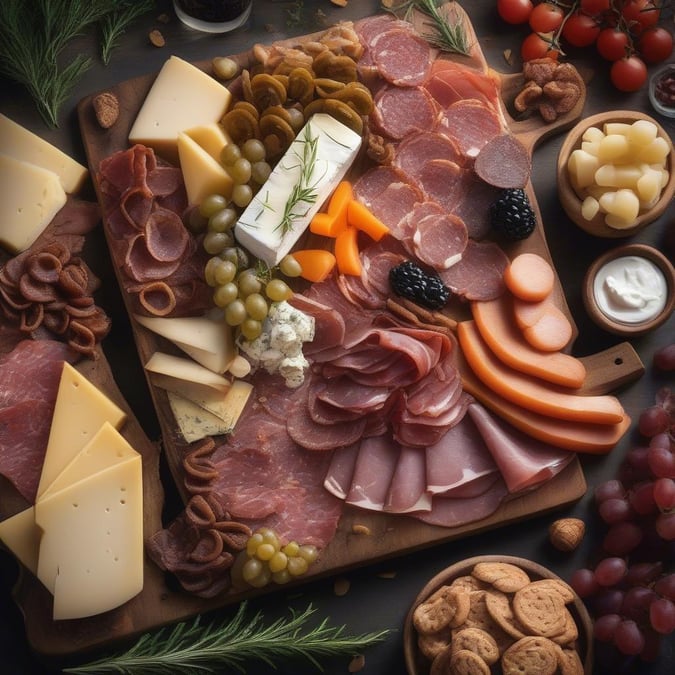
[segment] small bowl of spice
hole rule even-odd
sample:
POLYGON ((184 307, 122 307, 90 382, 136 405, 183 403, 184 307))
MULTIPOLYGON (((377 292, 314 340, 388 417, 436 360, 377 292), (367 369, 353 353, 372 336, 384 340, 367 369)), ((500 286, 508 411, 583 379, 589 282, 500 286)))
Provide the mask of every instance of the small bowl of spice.
POLYGON ((592 668, 592 623, 583 602, 570 586, 547 568, 526 559, 511 556, 487 555, 464 560, 448 567, 430 580, 419 593, 407 616, 404 631, 404 647, 406 667, 409 675, 426 675, 430 673, 567 673, 577 675, 590 675, 592 668))
POLYGON ((652 105, 656 112, 667 117, 675 118, 675 63, 671 63, 666 65, 658 70, 651 76, 649 86, 649 97, 652 105))
POLYGON ((675 306, 675 270, 667 258, 659 250, 644 244, 632 244, 614 248, 598 258, 587 271, 583 286, 583 299, 586 310, 595 323, 607 331, 617 335, 635 337, 645 334, 664 323, 671 315, 675 306))
POLYGON ((571 220, 583 230, 595 236, 610 238, 619 238, 633 235, 661 216, 675 195, 675 178, 672 141, 666 130, 652 117, 637 111, 622 110, 592 115, 576 125, 568 134, 559 152, 557 168, 558 195, 562 206, 571 220))

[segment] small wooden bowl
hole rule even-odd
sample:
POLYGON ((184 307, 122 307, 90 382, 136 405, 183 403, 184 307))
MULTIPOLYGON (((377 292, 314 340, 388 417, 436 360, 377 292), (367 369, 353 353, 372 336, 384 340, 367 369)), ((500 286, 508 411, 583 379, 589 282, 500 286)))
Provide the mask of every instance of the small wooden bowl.
POLYGON ((663 324, 670 316, 675 308, 675 270, 667 258, 655 248, 644 244, 632 244, 617 247, 600 256, 589 268, 585 276, 582 291, 583 300, 586 311, 595 323, 602 328, 614 334, 629 337, 637 337, 645 334, 663 324), (598 303, 595 290, 595 281, 599 272, 608 262, 627 256, 634 256, 644 258, 655 265, 663 275, 666 285, 666 294, 665 305, 661 311, 651 319, 640 322, 630 322, 614 319, 601 309, 598 303))
MULTIPOLYGON (((518 557, 497 555, 485 555, 463 560, 450 566, 432 578, 421 590, 409 611, 404 623, 404 653, 407 672, 411 675, 429 675, 430 663, 422 654, 417 645, 417 632, 413 625, 412 617, 415 609, 440 587, 450 583, 458 577, 470 574, 475 564, 482 562, 501 562, 513 564, 526 571, 532 581, 540 579, 559 579, 559 577, 546 568, 532 561, 518 557)), ((578 626, 579 636, 577 641, 579 654, 584 667, 584 675, 591 675, 593 664, 593 624, 582 600, 575 594, 574 602, 567 605, 578 626)))
POLYGON ((557 183, 559 199, 569 218, 582 229, 592 235, 607 238, 623 238, 637 233, 659 217, 666 209, 675 195, 675 178, 673 154, 673 144, 669 135, 657 121, 645 114, 635 111, 622 110, 601 113, 586 118, 573 127, 567 135, 559 152, 557 163, 557 183), (664 137, 670 146, 668 162, 669 180, 663 189, 659 200, 652 208, 639 214, 632 227, 623 229, 610 228, 604 221, 604 214, 599 213, 591 220, 586 220, 581 213, 582 198, 575 190, 570 182, 567 165, 571 152, 580 146, 583 133, 591 126, 601 127, 605 122, 619 122, 632 123, 637 120, 648 120, 657 126, 659 136, 664 137))

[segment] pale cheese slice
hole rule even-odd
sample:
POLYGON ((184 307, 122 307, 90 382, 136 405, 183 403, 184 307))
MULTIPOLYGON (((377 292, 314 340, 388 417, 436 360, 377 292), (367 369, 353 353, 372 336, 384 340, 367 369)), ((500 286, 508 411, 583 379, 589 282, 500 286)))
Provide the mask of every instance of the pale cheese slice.
POLYGON ((222 118, 230 104, 231 94, 227 88, 199 68, 173 54, 164 64, 149 91, 133 124, 129 134, 129 140, 131 144, 139 143, 153 148, 158 154, 174 162, 178 162, 177 141, 179 132, 204 124, 218 121, 222 118))
POLYGON ((184 130, 184 133, 197 143, 201 147, 215 160, 219 162, 223 148, 231 143, 231 139, 220 124, 216 122, 211 122, 184 130))
POLYGON ((43 168, 56 174, 65 192, 73 194, 79 191, 88 175, 88 169, 62 151, 4 115, 0 114, 0 152, 14 158, 43 168))
POLYGON ((193 139, 185 133, 179 132, 177 139, 177 147, 180 165, 185 185, 189 205, 199 205, 207 196, 215 194, 222 195, 229 198, 231 194, 233 182, 231 177, 224 167, 193 139))
POLYGON ((0 522, 0 539, 5 545, 26 568, 34 574, 37 574, 40 535, 40 531, 35 524, 35 513, 32 506, 0 522))
POLYGON ((206 387, 225 393, 230 389, 231 384, 228 379, 199 364, 192 360, 162 352, 155 352, 146 363, 145 367, 148 371, 169 376, 177 380, 200 384, 206 387))
POLYGON ((236 355, 232 329, 221 319, 212 319, 208 317, 148 317, 140 315, 134 315, 135 319, 146 328, 171 341, 200 364, 216 373, 222 374, 227 371, 236 355))
POLYGON ((54 172, 5 154, 0 154, 0 244, 12 253, 16 254, 29 248, 43 231, 66 202, 67 197, 58 176, 54 172))
POLYGON ((151 380, 154 386, 179 395, 190 400, 197 405, 223 420, 229 417, 225 403, 227 393, 201 384, 184 380, 180 380, 162 373, 151 373, 151 380))
POLYGON ((94 385, 69 364, 64 362, 42 471, 37 493, 38 500, 62 471, 79 452, 94 436, 106 421, 120 429, 126 418, 126 414, 94 385))
POLYGON ((181 434, 187 443, 191 443, 209 436, 214 436, 228 433, 231 429, 229 424, 196 403, 172 391, 167 391, 168 400, 173 414, 181 434))

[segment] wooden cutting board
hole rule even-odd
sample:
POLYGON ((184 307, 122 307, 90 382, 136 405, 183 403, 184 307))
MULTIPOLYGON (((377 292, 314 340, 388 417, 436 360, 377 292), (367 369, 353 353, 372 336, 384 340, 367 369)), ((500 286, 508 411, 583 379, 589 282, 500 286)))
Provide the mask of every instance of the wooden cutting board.
MULTIPOLYGON (((367 512, 346 506, 335 537, 305 581, 336 574, 347 569, 396 556, 547 512, 575 501, 586 492, 586 484, 579 462, 576 457, 558 476, 536 490, 507 501, 489 518, 454 528, 432 527, 412 518, 367 512), (355 535, 351 527, 356 523, 368 526, 372 536, 355 535)), ((162 573, 153 564, 147 564, 143 593, 124 606, 106 614, 84 620, 54 623, 51 619, 51 599, 48 592, 27 572, 16 588, 16 599, 24 614, 29 642, 37 652, 54 657, 97 647, 258 594, 273 592, 274 587, 247 593, 234 593, 208 601, 169 588, 162 573)), ((79 122, 91 172, 95 174, 102 159, 127 146, 128 132, 155 76, 149 75, 123 82, 110 89, 120 101, 120 117, 110 130, 103 130, 96 121, 92 103, 95 93, 83 99, 78 106, 79 122)), ((606 353, 585 358, 593 393, 606 392, 642 372, 642 365, 636 354, 626 342, 606 353)), ((150 469, 144 473, 146 508, 146 536, 159 529, 163 500, 163 489, 156 469, 159 449, 140 438, 150 469)), ((541 140, 570 126, 580 117, 583 107, 583 98, 573 111, 548 126, 536 118, 516 123, 508 114, 508 104, 504 105, 504 113, 512 130, 532 152, 541 140)), ((170 469, 180 484, 183 445, 176 440, 175 425, 164 391, 150 387, 163 434, 163 444, 170 469)), ((129 359, 140 358, 143 363, 158 348, 169 350, 168 344, 139 326, 134 326, 138 354, 130 352, 129 359)), ((511 257, 522 251, 534 251, 551 260, 541 225, 529 239, 512 245, 507 252, 511 257)), ((504 98, 507 102, 522 83, 518 76, 501 77, 504 98)), ((572 320, 559 281, 555 290, 557 302, 572 320)), ((102 375, 106 392, 117 390, 108 368, 102 375)), ((475 40, 477 57, 483 59, 468 17, 464 15, 468 33, 475 40)), ((541 221, 534 193, 530 184, 527 191, 541 221)), ((234 57, 243 65, 249 64, 247 53, 234 57)), ((306 36, 287 41, 289 45, 311 39, 306 36)), ((210 61, 195 64, 208 72, 210 61)))

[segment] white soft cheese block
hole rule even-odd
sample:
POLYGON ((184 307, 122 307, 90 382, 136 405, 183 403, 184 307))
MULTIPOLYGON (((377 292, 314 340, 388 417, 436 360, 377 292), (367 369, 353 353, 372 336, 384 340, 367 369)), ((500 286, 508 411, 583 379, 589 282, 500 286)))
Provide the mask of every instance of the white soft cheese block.
POLYGON ((327 114, 319 113, 311 117, 274 169, 266 182, 260 189, 235 225, 235 235, 238 242, 252 254, 270 266, 276 265, 290 250, 307 228, 312 218, 345 175, 356 157, 362 141, 361 136, 327 114), (292 209, 294 216, 286 229, 281 227, 284 212, 293 192, 300 183, 304 187, 308 187, 316 194, 310 202, 299 202, 292 209), (316 143, 316 158, 310 174, 304 160, 310 143, 316 143), (303 183, 302 177, 303 169, 310 175, 303 183))
POLYGON ((178 162, 177 141, 179 132, 204 124, 219 121, 227 110, 231 100, 231 94, 226 87, 198 68, 178 57, 172 55, 163 65, 142 105, 129 133, 129 142, 150 146, 160 155, 174 162, 178 162))
POLYGON ((200 364, 216 373, 222 374, 227 371, 236 355, 232 330, 222 319, 213 319, 205 316, 199 317, 148 317, 140 315, 135 315, 135 319, 146 328, 171 341, 200 364))
POLYGON ((168 376, 181 381, 199 384, 224 393, 228 391, 231 385, 229 380, 192 360, 162 352, 155 352, 145 364, 145 369, 151 372, 168 376))
POLYGON ((119 606, 138 594, 143 588, 143 497, 141 458, 111 425, 105 425, 89 444, 87 450, 92 455, 102 455, 96 459, 85 457, 81 468, 76 461, 69 467, 70 477, 63 480, 68 486, 50 493, 37 503, 35 509, 36 524, 42 529, 38 565, 38 578, 54 595, 54 620, 81 618, 101 613, 119 606), (87 474, 85 466, 104 466, 92 474, 87 474))
POLYGON ((54 172, 5 154, 0 154, 0 244, 12 253, 16 254, 30 247, 66 202, 67 197, 58 176, 54 172))
POLYGON ((125 422, 126 414, 94 385, 69 364, 64 362, 51 425, 49 438, 37 494, 38 501, 57 477, 80 451, 94 436, 106 421, 118 429, 125 422))
POLYGON ((79 163, 62 151, 4 115, 0 114, 0 153, 4 154, 51 171, 57 175, 65 192, 71 194, 78 192, 88 174, 87 168, 79 163))
POLYGON ((189 205, 198 205, 208 196, 214 194, 225 195, 228 199, 231 195, 233 181, 229 174, 222 165, 194 140, 184 132, 178 132, 177 145, 180 166, 184 181, 189 205))
POLYGON ((15 556, 24 566, 34 574, 37 574, 38 559, 40 538, 40 531, 35 524, 35 508, 31 506, 0 523, 0 540, 15 556))

